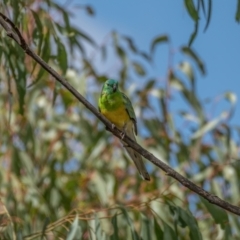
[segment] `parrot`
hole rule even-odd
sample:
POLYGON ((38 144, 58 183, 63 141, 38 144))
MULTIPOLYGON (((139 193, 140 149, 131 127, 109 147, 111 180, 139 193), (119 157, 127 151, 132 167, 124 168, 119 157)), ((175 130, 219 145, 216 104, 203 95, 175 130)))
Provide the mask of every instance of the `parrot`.
MULTIPOLYGON (((135 113, 132 104, 130 100, 124 93, 119 90, 117 81, 112 79, 108 79, 104 84, 98 101, 98 106, 100 113, 104 115, 109 121, 120 129, 120 130, 134 141, 136 142, 135 133, 137 136, 137 121, 135 113)), ((130 147, 122 140, 121 141, 124 147, 127 151, 137 168, 139 172, 143 179, 150 181, 150 177, 146 169, 142 159, 141 155, 130 147)))

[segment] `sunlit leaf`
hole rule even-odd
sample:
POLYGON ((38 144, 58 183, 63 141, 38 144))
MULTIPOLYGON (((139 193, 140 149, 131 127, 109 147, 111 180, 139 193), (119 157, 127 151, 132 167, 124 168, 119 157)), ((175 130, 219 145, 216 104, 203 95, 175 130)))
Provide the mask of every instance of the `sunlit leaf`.
POLYGON ((235 104, 237 101, 237 95, 235 93, 231 92, 227 92, 225 93, 225 97, 231 104, 235 104))
POLYGON ((193 70, 189 62, 181 62, 179 65, 179 69, 185 74, 186 74, 189 79, 192 83, 193 85, 195 80, 195 79, 193 70))
POLYGON ((78 215, 76 215, 75 219, 71 225, 70 231, 68 233, 66 240, 73 240, 77 238, 79 238, 81 229, 80 230, 79 224, 78 215))
POLYGON ((227 117, 227 113, 225 112, 223 112, 219 117, 210 121, 204 125, 192 135, 192 139, 195 139, 201 137, 208 132, 214 129, 221 121, 227 117))
POLYGON ((187 47, 182 47, 181 49, 183 52, 184 53, 190 57, 197 65, 199 69, 203 75, 207 72, 205 72, 205 67, 202 61, 199 57, 191 48, 187 47))

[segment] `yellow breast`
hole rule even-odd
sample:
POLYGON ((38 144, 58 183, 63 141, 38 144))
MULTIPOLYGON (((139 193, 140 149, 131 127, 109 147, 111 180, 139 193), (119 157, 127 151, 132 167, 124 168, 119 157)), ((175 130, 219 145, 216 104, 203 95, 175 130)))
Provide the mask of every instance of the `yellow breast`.
POLYGON ((119 107, 118 109, 109 111, 110 110, 101 110, 102 114, 110 121, 119 128, 122 129, 126 123, 130 120, 130 118, 125 108, 126 107, 119 107))

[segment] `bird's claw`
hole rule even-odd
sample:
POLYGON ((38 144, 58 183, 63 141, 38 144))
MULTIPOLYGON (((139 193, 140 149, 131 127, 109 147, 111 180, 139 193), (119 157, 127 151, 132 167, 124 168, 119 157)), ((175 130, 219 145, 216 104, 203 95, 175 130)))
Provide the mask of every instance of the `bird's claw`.
POLYGON ((123 132, 119 135, 121 136, 121 139, 122 141, 125 136, 125 132, 123 132))
MULTIPOLYGON (((113 131, 116 127, 114 124, 111 124, 111 128, 113 131)), ((107 125, 106 127, 106 130, 109 131, 110 131, 110 129, 107 125)))

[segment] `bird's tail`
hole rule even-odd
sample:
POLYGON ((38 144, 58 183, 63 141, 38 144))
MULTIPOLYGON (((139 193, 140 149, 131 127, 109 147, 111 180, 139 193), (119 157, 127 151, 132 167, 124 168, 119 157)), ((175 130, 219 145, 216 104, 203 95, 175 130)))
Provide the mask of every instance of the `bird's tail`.
MULTIPOLYGON (((130 147, 123 141, 120 141, 124 144, 123 145, 132 159, 136 166, 140 174, 143 178, 144 179, 150 181, 150 177, 143 162, 142 157, 140 154, 135 151, 130 147)), ((132 140, 136 142, 136 140, 135 136, 133 132, 133 128, 130 126, 126 128, 126 133, 132 140)))

